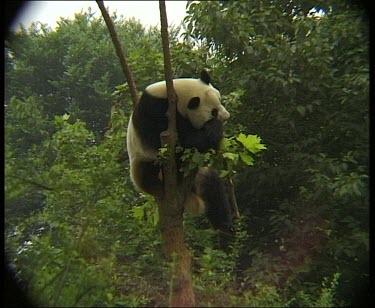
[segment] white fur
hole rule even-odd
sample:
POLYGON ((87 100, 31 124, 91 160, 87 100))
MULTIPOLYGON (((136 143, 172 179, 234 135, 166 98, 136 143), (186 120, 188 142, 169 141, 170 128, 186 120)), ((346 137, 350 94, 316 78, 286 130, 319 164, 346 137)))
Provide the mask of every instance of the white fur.
POLYGON ((143 145, 138 134, 137 133, 132 122, 132 115, 129 121, 127 133, 127 149, 129 158, 130 172, 131 179, 138 190, 142 190, 137 183, 142 179, 138 179, 139 175, 137 173, 136 167, 138 161, 142 162, 143 161, 152 161, 156 160, 157 156, 157 150, 146 149, 143 145))
MULTIPOLYGON (((221 99, 220 92, 210 84, 208 85, 199 79, 187 78, 183 78, 179 79, 173 79, 173 85, 178 97, 177 108, 179 113, 190 121, 195 129, 199 129, 208 121, 213 118, 211 111, 216 108, 218 111, 218 119, 223 122, 227 121, 229 119, 230 115, 223 105, 221 103, 221 99), (192 97, 200 97, 200 104, 198 108, 193 110, 186 108, 189 102, 192 97)), ((166 81, 162 81, 153 84, 147 87, 146 90, 149 94, 159 98, 167 98, 166 81)))

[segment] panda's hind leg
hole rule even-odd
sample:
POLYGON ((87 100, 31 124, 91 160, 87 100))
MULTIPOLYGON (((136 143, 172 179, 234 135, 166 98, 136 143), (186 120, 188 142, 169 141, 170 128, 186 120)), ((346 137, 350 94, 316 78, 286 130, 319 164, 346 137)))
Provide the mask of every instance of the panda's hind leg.
POLYGON ((190 192, 186 197, 183 204, 184 210, 190 214, 195 215, 199 215, 204 214, 206 210, 204 201, 202 200, 200 196, 193 192, 190 192))
POLYGON ((203 200, 205 204, 207 217, 213 227, 227 233, 232 233, 234 230, 231 206, 230 206, 223 181, 215 170, 206 167, 199 170, 196 176, 195 183, 195 191, 203 200))
POLYGON ((163 191, 163 184, 161 180, 160 167, 153 161, 140 161, 138 160, 133 162, 131 170, 132 177, 137 187, 141 190, 158 198, 162 197, 163 191))

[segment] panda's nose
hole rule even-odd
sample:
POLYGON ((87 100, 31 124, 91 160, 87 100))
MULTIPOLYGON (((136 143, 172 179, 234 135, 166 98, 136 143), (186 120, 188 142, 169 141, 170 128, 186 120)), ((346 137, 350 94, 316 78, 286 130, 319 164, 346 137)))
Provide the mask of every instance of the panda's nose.
POLYGON ((219 120, 223 122, 226 122, 230 117, 230 113, 225 110, 223 110, 219 115, 219 120))

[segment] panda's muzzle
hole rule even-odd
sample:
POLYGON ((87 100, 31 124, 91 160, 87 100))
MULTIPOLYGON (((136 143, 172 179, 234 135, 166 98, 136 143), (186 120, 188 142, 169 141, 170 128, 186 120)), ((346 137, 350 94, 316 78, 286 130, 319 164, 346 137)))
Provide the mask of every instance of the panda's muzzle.
POLYGON ((230 113, 225 110, 223 110, 223 111, 219 113, 217 117, 219 121, 220 120, 224 125, 230 117, 230 113))

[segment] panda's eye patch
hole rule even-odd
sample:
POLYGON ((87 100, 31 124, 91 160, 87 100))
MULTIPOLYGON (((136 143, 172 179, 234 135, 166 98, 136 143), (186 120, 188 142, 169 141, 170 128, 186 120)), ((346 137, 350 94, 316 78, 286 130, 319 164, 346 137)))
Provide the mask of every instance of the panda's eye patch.
POLYGON ((191 109, 197 109, 199 107, 200 103, 200 98, 198 97, 195 97, 191 98, 188 104, 188 108, 191 109))
POLYGON ((218 108, 217 110, 216 108, 212 110, 211 113, 214 118, 217 118, 218 114, 218 108))

